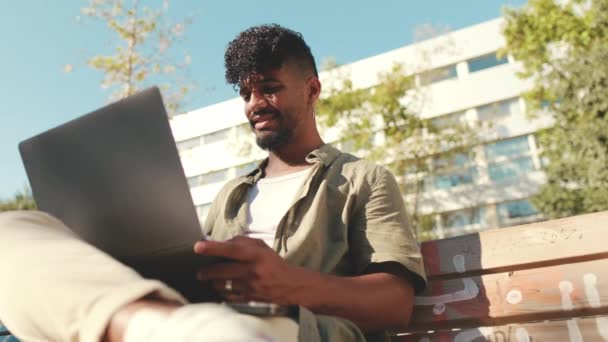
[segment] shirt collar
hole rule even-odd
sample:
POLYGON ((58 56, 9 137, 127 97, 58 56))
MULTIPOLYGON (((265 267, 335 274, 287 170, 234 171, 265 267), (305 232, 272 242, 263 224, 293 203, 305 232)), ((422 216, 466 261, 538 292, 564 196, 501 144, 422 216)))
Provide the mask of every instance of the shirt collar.
POLYGON ((329 144, 325 144, 316 149, 309 153, 306 158, 306 161, 310 163, 314 163, 319 161, 323 163, 325 166, 329 166, 341 153, 339 150, 329 144))
MULTIPOLYGON (((329 144, 325 144, 314 150, 307 155, 305 159, 308 163, 313 164, 319 162, 323 163, 324 166, 328 166, 342 153, 337 149, 329 144)), ((258 167, 247 175, 245 182, 252 184, 256 183, 259 179, 263 177, 265 168, 268 162, 268 158, 265 158, 258 166, 258 167)))

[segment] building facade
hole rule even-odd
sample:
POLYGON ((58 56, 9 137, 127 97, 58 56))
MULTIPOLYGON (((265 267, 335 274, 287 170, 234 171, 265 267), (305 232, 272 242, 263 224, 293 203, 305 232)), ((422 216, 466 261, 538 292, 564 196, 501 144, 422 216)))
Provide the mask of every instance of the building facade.
MULTIPOLYGON (((439 126, 455 121, 474 124, 489 124, 491 128, 484 134, 482 143, 472 149, 471 154, 454 156, 448 159, 432 158, 431 162, 445 164, 442 173, 429 175, 395 175, 400 179, 414 178, 420 182, 421 192, 403 194, 407 204, 417 200, 420 213, 431 218, 432 224, 426 238, 442 238, 490 228, 504 227, 543 219, 528 199, 545 182, 535 132, 552 124, 548 115, 538 115, 531 119, 521 95, 530 85, 516 76, 519 65, 509 56, 499 57, 497 53, 505 44, 501 31, 504 21, 499 18, 339 67, 338 71, 347 73, 355 87, 365 88, 377 85, 379 73, 390 71, 395 63, 400 63, 414 74, 424 96, 419 115, 439 126)), ((266 156, 255 144, 243 111, 242 99, 236 98, 173 117, 171 124, 199 218, 204 219, 213 198, 226 181, 249 172, 266 156)), ((352 152, 347 144, 340 144, 338 133, 326 128, 323 132, 325 142, 335 143, 345 151, 352 152)), ((331 83, 333 73, 321 72, 320 77, 323 84, 331 83)))

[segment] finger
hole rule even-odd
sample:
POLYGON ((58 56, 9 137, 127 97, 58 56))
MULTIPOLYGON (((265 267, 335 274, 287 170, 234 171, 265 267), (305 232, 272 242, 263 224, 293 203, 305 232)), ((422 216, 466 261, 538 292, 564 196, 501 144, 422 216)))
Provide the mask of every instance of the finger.
POLYGON ((212 265, 199 269, 197 273, 197 278, 202 281, 209 280, 220 280, 239 279, 248 277, 251 273, 251 265, 247 263, 237 262, 233 262, 231 263, 224 263, 212 265))
POLYGON ((216 293, 218 293, 220 298, 230 302, 245 302, 250 300, 250 292, 244 283, 237 281, 232 281, 229 291, 226 285, 226 281, 214 281, 212 285, 216 293))
POLYGON ((214 289, 224 295, 232 293, 235 294, 245 294, 250 292, 248 287, 245 282, 240 281, 236 280, 231 280, 230 287, 227 287, 227 281, 223 280, 217 280, 212 282, 212 285, 214 289))
POLYGON ((242 261, 252 261, 257 259, 258 255, 262 252, 264 247, 255 242, 250 243, 246 242, 241 239, 236 240, 222 241, 211 241, 207 240, 203 241, 198 241, 194 246, 194 252, 198 254, 221 257, 242 261))
POLYGON ((239 235, 238 235, 227 241, 232 241, 241 244, 242 244, 259 245, 257 246, 268 248, 268 245, 261 239, 252 238, 247 236, 239 235))

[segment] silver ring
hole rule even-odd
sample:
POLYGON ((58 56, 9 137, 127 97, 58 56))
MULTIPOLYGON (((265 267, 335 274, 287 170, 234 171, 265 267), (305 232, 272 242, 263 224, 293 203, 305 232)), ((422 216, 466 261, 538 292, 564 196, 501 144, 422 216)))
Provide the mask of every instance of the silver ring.
POLYGON ((224 289, 229 292, 231 292, 233 289, 233 284, 232 280, 226 280, 225 283, 224 289))

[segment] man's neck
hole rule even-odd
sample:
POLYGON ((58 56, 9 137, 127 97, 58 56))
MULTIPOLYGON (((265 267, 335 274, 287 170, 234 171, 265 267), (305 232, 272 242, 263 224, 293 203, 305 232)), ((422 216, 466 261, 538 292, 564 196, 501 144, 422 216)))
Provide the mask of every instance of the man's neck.
POLYGON ((311 166, 306 160, 306 158, 310 153, 324 144, 324 143, 320 138, 307 144, 290 144, 276 150, 269 152, 269 159, 265 171, 266 177, 271 178, 303 170, 311 166))

